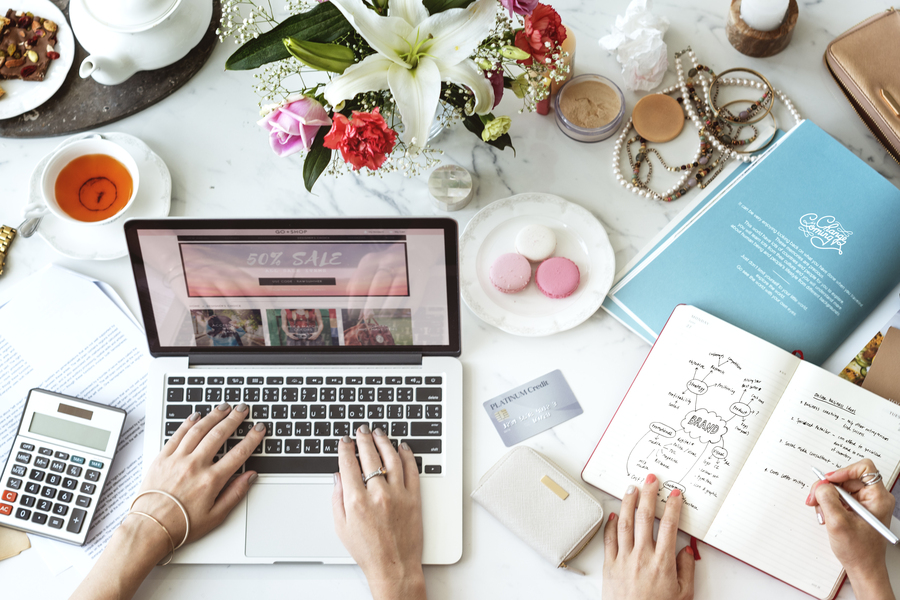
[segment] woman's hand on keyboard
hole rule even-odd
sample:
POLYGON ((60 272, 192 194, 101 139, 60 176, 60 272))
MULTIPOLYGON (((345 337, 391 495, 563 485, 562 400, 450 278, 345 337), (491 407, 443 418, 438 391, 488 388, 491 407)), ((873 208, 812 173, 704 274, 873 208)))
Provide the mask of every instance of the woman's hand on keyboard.
POLYGON ((399 598, 410 599, 425 598, 424 574, 422 570, 423 532, 418 470, 413 452, 402 444, 396 452, 389 438, 379 429, 373 434, 364 425, 357 433, 356 445, 349 437, 344 437, 339 444, 340 473, 335 475, 333 509, 337 534, 365 574, 374 598, 380 600, 399 598), (377 472, 382 466, 387 473, 370 478, 366 485, 362 476, 377 472), (358 445, 358 461, 354 449, 358 445))
POLYGON ((602 595, 605 600, 691 600, 694 590, 694 558, 692 549, 688 546, 676 553, 676 537, 683 499, 678 489, 669 494, 655 543, 653 539, 658 483, 655 476, 649 475, 641 491, 630 485, 622 501, 620 515, 611 514, 604 532, 605 552, 602 595))
MULTIPOLYGON (((203 418, 196 413, 184 421, 151 465, 139 491, 160 490, 178 498, 190 517, 188 542, 201 538, 219 524, 247 493, 257 473, 250 471, 228 481, 264 438, 266 428, 252 429, 240 443, 229 451, 217 462, 213 462, 214 457, 249 413, 248 405, 241 403, 233 409, 227 404, 220 405, 203 418)), ((128 516, 116 531, 97 563, 71 598, 100 599, 130 599, 151 569, 171 551, 172 544, 179 545, 185 534, 185 520, 180 508, 172 500, 161 494, 148 494, 137 499, 132 510, 144 513, 159 523, 140 515, 128 516), (171 537, 171 543, 160 524, 166 529, 171 537)))
POLYGON ((828 474, 827 478, 830 483, 816 482, 807 500, 808 505, 816 507, 816 519, 827 528, 831 548, 847 572, 856 595, 861 600, 894 598, 889 581, 885 555, 887 542, 875 529, 844 504, 834 486, 840 485, 882 522, 889 527, 895 502, 894 498, 881 482, 866 486, 859 478, 868 473, 878 473, 875 465, 868 458, 828 474))

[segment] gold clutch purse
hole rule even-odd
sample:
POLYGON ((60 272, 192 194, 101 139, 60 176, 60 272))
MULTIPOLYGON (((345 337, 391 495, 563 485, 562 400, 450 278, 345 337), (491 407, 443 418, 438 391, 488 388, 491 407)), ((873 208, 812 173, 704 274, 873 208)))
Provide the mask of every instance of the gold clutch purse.
POLYGON ((824 60, 831 74, 859 116, 896 161, 900 164, 900 11, 890 8, 860 23, 833 40, 826 49, 824 60))

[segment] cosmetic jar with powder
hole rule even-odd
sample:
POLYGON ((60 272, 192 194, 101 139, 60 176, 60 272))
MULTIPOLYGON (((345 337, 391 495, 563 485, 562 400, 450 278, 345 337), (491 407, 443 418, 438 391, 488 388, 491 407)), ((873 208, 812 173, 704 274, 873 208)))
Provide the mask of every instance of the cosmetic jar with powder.
POLYGON ((625 110, 624 94, 616 84, 602 76, 591 74, 576 76, 564 84, 554 98, 554 108, 558 127, 570 138, 584 142, 596 142, 607 139, 615 133, 621 125, 625 110))

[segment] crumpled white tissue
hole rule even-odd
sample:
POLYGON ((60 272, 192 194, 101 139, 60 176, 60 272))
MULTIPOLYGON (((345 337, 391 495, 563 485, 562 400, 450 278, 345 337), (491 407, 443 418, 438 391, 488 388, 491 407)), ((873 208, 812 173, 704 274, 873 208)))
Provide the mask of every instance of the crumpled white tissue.
POLYGON ((668 18, 655 15, 651 11, 652 0, 633 0, 628 6, 624 15, 617 16, 615 25, 610 34, 598 40, 601 46, 610 52, 616 52, 617 60, 621 65, 626 90, 651 90, 660 84, 668 67, 668 52, 663 37, 669 26, 668 18))

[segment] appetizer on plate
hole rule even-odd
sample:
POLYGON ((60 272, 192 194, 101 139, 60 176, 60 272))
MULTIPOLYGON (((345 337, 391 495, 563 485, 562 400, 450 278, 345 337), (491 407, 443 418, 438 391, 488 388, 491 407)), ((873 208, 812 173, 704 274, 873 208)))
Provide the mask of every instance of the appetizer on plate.
MULTIPOLYGON (((4 17, 0 17, 0 80, 19 79, 27 81, 43 81, 51 62, 61 56, 56 48, 58 25, 54 22, 28 12, 9 9, 4 17)), ((0 90, 0 98, 4 94, 0 90)))

